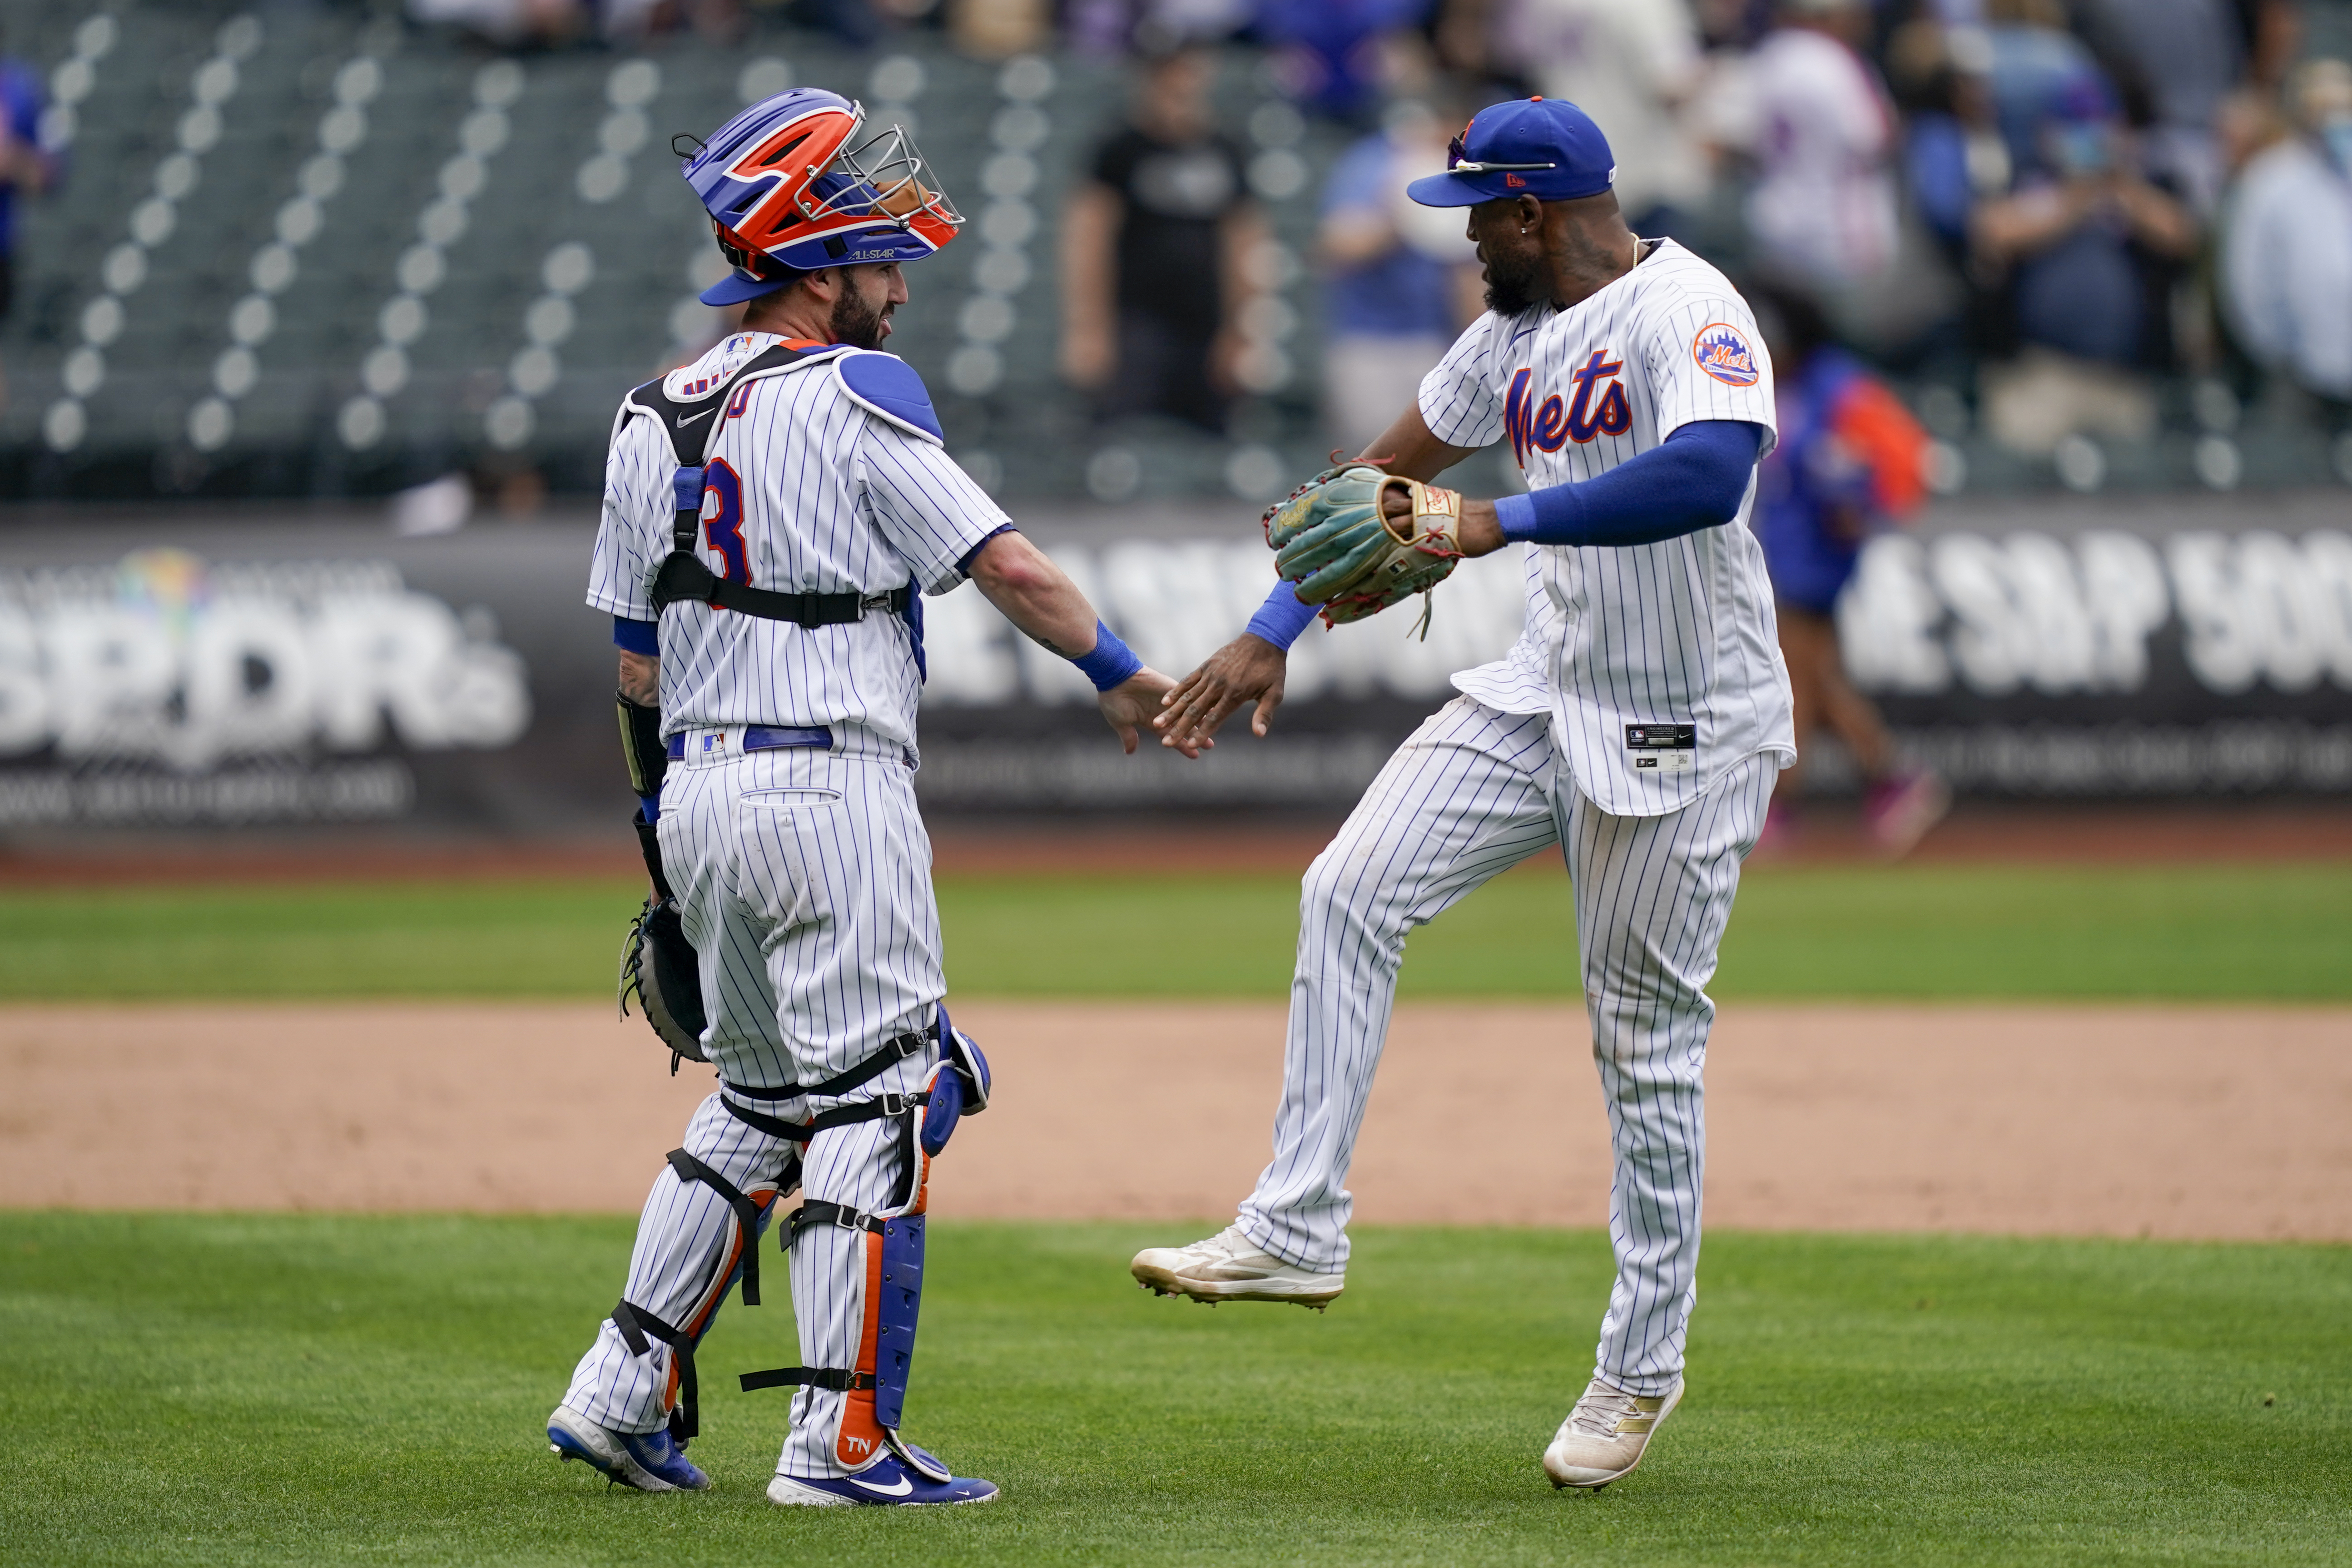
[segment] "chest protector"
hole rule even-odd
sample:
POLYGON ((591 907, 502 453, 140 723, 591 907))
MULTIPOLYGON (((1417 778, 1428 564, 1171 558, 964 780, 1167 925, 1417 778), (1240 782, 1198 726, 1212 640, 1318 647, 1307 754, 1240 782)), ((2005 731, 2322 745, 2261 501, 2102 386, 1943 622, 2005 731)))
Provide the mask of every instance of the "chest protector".
POLYGON ((875 611, 898 615, 908 621, 919 673, 928 675, 921 637, 919 595, 912 583, 879 595, 775 592, 717 575, 697 553, 709 447, 717 427, 740 389, 755 379, 788 373, 840 356, 843 347, 797 348, 778 343, 756 356, 730 375, 709 384, 709 391, 688 400, 669 397, 661 377, 632 390, 623 405, 628 414, 652 419, 669 439, 677 465, 673 477, 673 549, 659 567, 650 595, 657 614, 672 604, 693 602, 809 628, 857 623, 875 611))

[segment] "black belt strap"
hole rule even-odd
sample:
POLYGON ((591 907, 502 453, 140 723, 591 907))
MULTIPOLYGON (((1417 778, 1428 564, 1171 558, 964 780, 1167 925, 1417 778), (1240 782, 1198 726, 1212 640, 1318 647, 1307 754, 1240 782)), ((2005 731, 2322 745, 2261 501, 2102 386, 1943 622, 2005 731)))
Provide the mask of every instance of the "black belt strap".
POLYGON ((609 1316, 634 1356, 643 1357, 649 1352, 649 1337, 672 1347, 679 1371, 681 1398, 678 1409, 671 1414, 669 1428, 674 1440, 682 1443, 691 1440, 698 1432, 698 1389, 692 1342, 688 1336, 653 1314, 622 1300, 609 1316))
POLYGON ((900 1116, 929 1102, 929 1090, 911 1094, 886 1094, 870 1100, 819 1113, 805 1124, 797 1124, 751 1110, 720 1095, 723 1107, 740 1121, 773 1137, 806 1143, 818 1132, 840 1126, 900 1116))
POLYGON ((705 1163, 683 1149, 673 1150, 667 1158, 681 1184, 703 1183, 731 1206, 739 1221, 742 1237, 741 1267, 741 1298, 745 1307, 760 1306, 758 1244, 759 1208, 746 1194, 705 1163))
POLYGON ((775 1387, 803 1385, 839 1392, 873 1390, 876 1386, 876 1375, 870 1372, 856 1372, 846 1369, 815 1369, 804 1367, 791 1367, 741 1374, 739 1379, 743 1393, 775 1387))
POLYGON ((929 1047, 936 1037, 934 1032, 909 1032, 886 1042, 879 1049, 836 1076, 808 1086, 789 1084, 776 1088, 724 1084, 726 1089, 743 1097, 757 1100, 782 1100, 808 1096, 835 1096, 864 1084, 898 1062, 918 1054, 929 1047))

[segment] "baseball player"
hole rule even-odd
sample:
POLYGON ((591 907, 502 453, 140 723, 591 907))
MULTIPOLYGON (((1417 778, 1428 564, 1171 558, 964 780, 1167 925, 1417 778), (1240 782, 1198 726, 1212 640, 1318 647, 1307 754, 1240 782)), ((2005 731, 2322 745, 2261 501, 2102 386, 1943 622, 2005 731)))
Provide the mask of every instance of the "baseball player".
POLYGON ((994 1485, 960 1477, 898 1432, 917 1319, 928 1168, 961 1114, 986 1104, 986 1064, 947 1018, 929 842, 911 788, 922 659, 920 597, 971 580, 1018 627, 1088 674, 1126 750, 1169 686, 1105 629, 1084 597, 948 457, 922 381, 882 345, 907 290, 900 267, 949 243, 961 221, 901 129, 872 133, 851 100, 804 88, 767 99, 726 123, 682 165, 734 270, 701 297, 709 305, 747 304, 742 331, 625 400, 614 427, 588 603, 615 618, 625 740, 657 850, 649 859, 698 959, 703 1055, 721 1079, 656 1177, 643 1213, 622 1300, 599 1330, 546 1428, 553 1450, 641 1489, 702 1489, 710 1481, 680 1450, 695 1427, 695 1350, 734 1280, 758 1303, 758 1238, 795 1185, 804 1199, 782 1227, 803 1365, 745 1377, 745 1388, 792 1386, 791 1428, 767 1496, 780 1505, 982 1502, 994 1485))
POLYGON ((1620 218, 1604 135, 1572 104, 1536 99, 1486 108, 1453 143, 1448 170, 1409 187, 1423 205, 1465 207, 1488 283, 1487 306, 1363 458, 1268 515, 1285 578, 1243 635, 1180 682, 1157 723, 1166 743, 1195 755, 1244 701, 1261 735, 1282 692, 1285 650, 1316 612, 1349 620, 1440 578, 1456 559, 1526 542, 1527 631, 1505 660, 1455 676, 1458 695, 1405 741, 1307 875, 1274 1155, 1232 1226, 1206 1241, 1138 1254, 1131 1270, 1146 1287, 1199 1299, 1328 1303, 1343 1289, 1351 1200, 1343 1184, 1384 1038, 1406 934, 1526 857, 1559 845, 1573 881, 1579 960, 1615 1152, 1610 1227, 1618 1268, 1591 1379, 1543 1456, 1555 1485, 1599 1489, 1630 1471, 1682 1395, 1685 1329, 1695 1293, 1704 1145, 1701 1069, 1714 1008, 1704 988, 1777 772, 1793 761, 1790 685, 1778 652, 1764 559, 1747 525, 1757 459, 1774 441, 1774 390, 1748 309, 1720 272, 1672 241, 1637 238, 1620 218), (1477 447, 1507 438, 1531 493, 1489 502, 1423 483, 1477 447))

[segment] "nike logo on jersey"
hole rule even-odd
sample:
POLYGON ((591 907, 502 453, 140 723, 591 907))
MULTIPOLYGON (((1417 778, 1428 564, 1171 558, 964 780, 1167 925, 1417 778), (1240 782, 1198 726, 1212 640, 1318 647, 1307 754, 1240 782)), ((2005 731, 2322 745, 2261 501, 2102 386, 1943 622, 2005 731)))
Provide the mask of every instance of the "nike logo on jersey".
POLYGON ((1569 376, 1574 387, 1572 403, 1555 394, 1538 398, 1532 387, 1532 368, 1523 366, 1515 374, 1507 396, 1505 426, 1519 466, 1525 468, 1529 447, 1554 453, 1570 440, 1584 445, 1601 436, 1622 436, 1630 427, 1633 416, 1622 383, 1617 379, 1624 367, 1622 360, 1611 360, 1606 350, 1596 350, 1569 376))
POLYGON ((683 415, 677 416, 675 422, 677 427, 682 429, 709 416, 717 411, 715 406, 690 416, 683 415))
POLYGON ((911 1478, 901 1475, 893 1486, 886 1486, 854 1477, 850 1479, 853 1484, 863 1489, 881 1496, 897 1497, 908 1495, 913 1490, 911 1478))

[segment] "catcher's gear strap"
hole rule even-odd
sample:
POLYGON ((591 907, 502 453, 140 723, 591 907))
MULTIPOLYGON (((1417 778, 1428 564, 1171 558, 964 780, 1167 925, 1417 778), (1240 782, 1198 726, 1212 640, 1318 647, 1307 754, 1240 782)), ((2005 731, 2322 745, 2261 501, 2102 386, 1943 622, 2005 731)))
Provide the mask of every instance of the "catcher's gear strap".
POLYGON ((670 1345, 679 1372, 680 1402, 669 1423, 672 1438, 682 1443, 692 1439, 698 1432, 698 1389, 692 1337, 653 1314, 623 1300, 609 1315, 634 1357, 648 1354, 650 1338, 670 1345))
POLYGON ((870 1391, 876 1386, 876 1375, 870 1371, 855 1371, 848 1369, 819 1369, 797 1366, 740 1374, 739 1379, 742 1391, 748 1393, 773 1387, 804 1385, 838 1392, 870 1391))
POLYGON ((731 1207, 740 1226, 743 1237, 741 1258, 741 1300, 747 1308, 760 1305, 758 1240, 761 1216, 760 1207, 743 1193, 709 1166, 682 1148, 671 1151, 667 1159, 681 1184, 703 1183, 731 1207))
POLYGON ((860 1229, 880 1234, 887 1221, 867 1212, 824 1200, 806 1200, 788 1216, 785 1246, 789 1247, 791 1240, 803 1227, 812 1225, 828 1225, 848 1229, 860 1229))
POLYGON ((658 843, 656 825, 649 819, 642 804, 632 819, 656 900, 659 904, 675 908, 675 894, 667 880, 658 843))
MULTIPOLYGON (((740 1379, 743 1392, 802 1384, 846 1393, 874 1389, 877 1375, 870 1370, 791 1367, 742 1374, 740 1379)), ((833 1226, 876 1234, 882 1233, 887 1222, 861 1210, 826 1200, 807 1200, 788 1216, 782 1245, 787 1248, 803 1229, 811 1226, 833 1226)))
POLYGON ((786 1085, 776 1088, 727 1083, 723 1086, 733 1093, 753 1100, 782 1100, 808 1096, 831 1096, 842 1094, 872 1079, 895 1063, 922 1052, 931 1044, 934 1035, 924 1032, 909 1032, 889 1039, 874 1053, 837 1075, 809 1086, 786 1085))
POLYGON ((661 734, 661 712, 658 706, 636 703, 625 693, 615 693, 622 745, 633 793, 647 800, 658 795, 663 784, 669 757, 661 734))
POLYGON ((773 1137, 806 1143, 822 1131, 865 1121, 904 1116, 929 1101, 928 1091, 912 1094, 887 1093, 872 1100, 819 1113, 807 1123, 794 1123, 748 1109, 721 1094, 722 1106, 741 1121, 773 1137))

